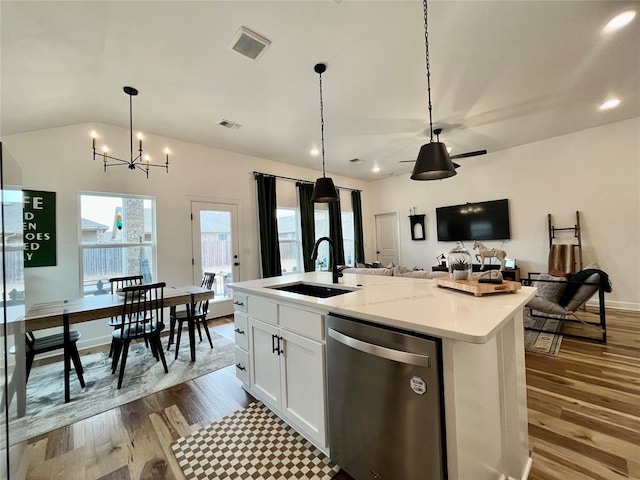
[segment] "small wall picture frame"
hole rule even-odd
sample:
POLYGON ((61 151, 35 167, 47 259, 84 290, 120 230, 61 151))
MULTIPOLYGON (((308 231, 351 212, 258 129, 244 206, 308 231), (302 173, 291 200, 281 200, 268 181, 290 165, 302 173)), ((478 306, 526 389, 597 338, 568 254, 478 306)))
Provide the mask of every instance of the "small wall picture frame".
POLYGON ((409 216, 411 227, 411 240, 417 241, 426 240, 425 229, 425 214, 415 215, 415 214, 409 216))

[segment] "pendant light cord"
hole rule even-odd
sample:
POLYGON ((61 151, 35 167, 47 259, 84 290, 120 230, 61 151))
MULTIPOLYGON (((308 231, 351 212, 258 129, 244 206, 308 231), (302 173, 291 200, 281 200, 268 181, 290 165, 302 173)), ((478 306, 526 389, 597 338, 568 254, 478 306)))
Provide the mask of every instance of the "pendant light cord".
POLYGON ((132 118, 132 96, 133 95, 129 94, 130 100, 130 164, 133 164, 133 137, 132 118))
POLYGON ((425 43, 426 55, 426 73, 428 89, 428 108, 429 114, 430 136, 430 142, 434 143, 433 142, 433 134, 432 111, 431 93, 430 76, 429 46, 428 38, 427 21, 427 0, 423 0, 424 18, 425 43))
POLYGON ((321 126, 321 145, 322 163, 323 177, 325 177, 325 158, 324 135, 324 128, 323 105, 322 81, 322 73, 319 73, 319 80, 320 100, 320 104, 321 126))

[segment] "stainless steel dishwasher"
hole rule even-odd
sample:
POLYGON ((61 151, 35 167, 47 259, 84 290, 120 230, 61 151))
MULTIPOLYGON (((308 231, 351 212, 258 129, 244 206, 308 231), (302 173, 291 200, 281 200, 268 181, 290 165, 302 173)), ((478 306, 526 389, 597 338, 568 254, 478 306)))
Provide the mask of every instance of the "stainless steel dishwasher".
POLYGON ((446 480, 446 464, 441 375, 440 344, 439 340, 419 336, 339 316, 328 315, 327 347, 330 453, 333 461, 357 480, 446 480))

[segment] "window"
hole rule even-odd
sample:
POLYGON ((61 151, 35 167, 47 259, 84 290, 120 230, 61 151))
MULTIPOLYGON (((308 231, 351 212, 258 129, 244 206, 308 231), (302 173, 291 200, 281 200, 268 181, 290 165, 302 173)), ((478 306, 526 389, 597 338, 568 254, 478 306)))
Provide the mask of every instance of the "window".
POLYGON ((153 282, 155 277, 155 201, 152 197, 116 195, 92 193, 80 193, 80 221, 79 226, 81 265, 82 270, 81 289, 85 296, 110 292, 109 277, 143 274, 145 283, 153 282))
MULTIPOLYGON (((354 266, 354 223, 353 212, 341 212, 341 219, 343 239, 343 244, 345 260, 345 265, 354 266)), ((315 215, 315 230, 316 240, 324 236, 329 237, 330 235, 329 213, 327 208, 316 206, 314 213, 315 215)), ((329 259, 329 246, 327 242, 322 242, 319 247, 318 252, 318 257, 316 261, 316 270, 324 270, 328 269, 329 259)))
MULTIPOLYGON (((325 205, 316 205, 314 210, 315 232, 316 241, 322 237, 330 237, 329 211, 325 205)), ((318 246, 318 253, 315 264, 316 270, 328 270, 329 264, 329 244, 325 241, 318 246)))
POLYGON ((282 273, 296 273, 305 272, 301 260, 301 237, 299 231, 298 209, 292 208, 283 208, 279 207, 277 210, 277 221, 282 273))
POLYGON ((354 236, 354 217, 353 212, 341 212, 341 219, 343 238, 344 255, 345 259, 345 265, 354 266, 354 260, 355 256, 354 251, 355 247, 354 236))

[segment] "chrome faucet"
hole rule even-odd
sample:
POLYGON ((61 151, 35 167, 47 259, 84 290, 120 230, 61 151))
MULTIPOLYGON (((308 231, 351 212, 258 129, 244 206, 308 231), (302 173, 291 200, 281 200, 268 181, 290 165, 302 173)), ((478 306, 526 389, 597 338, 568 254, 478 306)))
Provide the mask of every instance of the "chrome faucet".
POLYGON ((333 261, 332 272, 332 282, 337 285, 339 277, 342 277, 343 275, 338 269, 337 263, 334 252, 335 252, 335 247, 333 241, 328 237, 320 237, 316 242, 312 251, 311 260, 315 262, 317 258, 318 254, 318 248, 319 244, 323 241, 328 241, 331 253, 331 257, 333 261))

